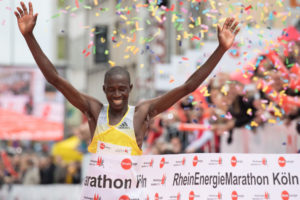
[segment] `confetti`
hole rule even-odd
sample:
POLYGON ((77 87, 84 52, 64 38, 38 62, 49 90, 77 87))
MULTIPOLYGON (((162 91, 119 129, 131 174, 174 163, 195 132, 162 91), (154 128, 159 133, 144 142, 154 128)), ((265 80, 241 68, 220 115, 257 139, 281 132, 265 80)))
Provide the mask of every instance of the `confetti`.
POLYGON ((57 14, 56 14, 51 17, 52 19, 56 18, 60 16, 60 13, 59 13, 57 14))
POLYGON ((200 40, 200 38, 196 36, 195 36, 190 40, 196 40, 194 39, 199 40, 200 40))
POLYGON ((253 127, 257 127, 258 125, 255 121, 251 121, 251 122, 250 126, 253 127))
POLYGON ((252 109, 250 108, 248 108, 247 113, 246 111, 247 115, 252 116, 252 109))
POLYGON ((225 85, 221 88, 221 92, 226 96, 227 96, 229 88, 225 85))
POLYGON ((269 119, 268 122, 271 124, 275 124, 276 122, 277 121, 273 119, 269 119))
POLYGON ((250 9, 252 9, 252 5, 250 5, 244 9, 246 10, 246 11, 250 9))
POLYGON ((174 82, 174 78, 172 76, 169 81, 169 83, 173 83, 174 82))
POLYGON ((86 52, 88 53, 84 56, 87 57, 89 56, 91 52, 86 52))
POLYGON ((251 126, 247 125, 244 127, 249 130, 252 130, 251 126))
POLYGON ((114 62, 110 60, 108 62, 111 66, 111 67, 115 66, 115 62, 114 62))
POLYGON ((227 112, 226 116, 225 117, 225 118, 230 120, 231 118, 232 120, 232 116, 230 112, 227 112))
POLYGON ((218 118, 214 115, 213 114, 212 118, 215 122, 217 119, 218 118))

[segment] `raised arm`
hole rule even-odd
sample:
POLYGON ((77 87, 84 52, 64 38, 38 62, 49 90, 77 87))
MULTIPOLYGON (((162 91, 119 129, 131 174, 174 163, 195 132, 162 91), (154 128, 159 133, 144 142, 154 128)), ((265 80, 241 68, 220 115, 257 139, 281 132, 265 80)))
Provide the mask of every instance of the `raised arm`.
POLYGON ((31 52, 39 68, 42 72, 47 81, 60 91, 70 102, 72 104, 77 108, 83 112, 88 118, 93 117, 97 117, 97 111, 101 109, 102 105, 100 102, 93 98, 83 94, 76 90, 73 86, 60 76, 54 66, 43 52, 35 38, 33 34, 33 30, 35 26, 38 14, 33 14, 33 9, 31 1, 29 4, 29 13, 23 1, 21 3, 21 7, 17 7, 18 13, 16 10, 14 13, 17 19, 20 32, 21 32, 24 37, 31 52))
POLYGON ((238 22, 235 22, 235 18, 227 18, 222 28, 218 24, 218 35, 219 45, 213 53, 205 63, 198 70, 194 72, 186 82, 182 85, 157 98, 148 101, 148 112, 150 117, 153 117, 169 108, 183 97, 187 95, 192 92, 199 87, 202 82, 203 82, 216 66, 224 54, 232 45, 236 36, 240 29, 241 28, 237 28, 238 22))

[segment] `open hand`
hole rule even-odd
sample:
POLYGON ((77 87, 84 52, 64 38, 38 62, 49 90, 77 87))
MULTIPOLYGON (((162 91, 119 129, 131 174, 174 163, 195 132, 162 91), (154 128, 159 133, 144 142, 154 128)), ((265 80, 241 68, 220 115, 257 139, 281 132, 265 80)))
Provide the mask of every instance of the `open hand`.
POLYGON ((17 7, 17 10, 19 10, 14 12, 18 22, 19 29, 23 36, 32 33, 33 30, 35 26, 38 14, 33 15, 33 9, 32 4, 33 3, 29 2, 29 14, 27 8, 24 3, 24 2, 19 3, 21 4, 22 9, 19 7, 17 7))
POLYGON ((237 28, 237 26, 239 23, 237 20, 236 23, 234 18, 227 18, 222 28, 218 25, 217 27, 218 29, 218 37, 220 48, 221 46, 224 50, 228 50, 232 45, 234 41, 235 37, 238 33, 240 30, 240 28, 237 28))

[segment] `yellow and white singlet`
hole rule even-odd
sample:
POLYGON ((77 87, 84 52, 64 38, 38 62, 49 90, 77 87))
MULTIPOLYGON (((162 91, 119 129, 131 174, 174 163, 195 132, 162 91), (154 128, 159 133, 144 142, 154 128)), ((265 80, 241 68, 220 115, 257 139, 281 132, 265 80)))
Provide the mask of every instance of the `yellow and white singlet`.
POLYGON ((108 117, 109 109, 109 105, 103 105, 98 118, 97 124, 92 141, 88 147, 88 151, 91 153, 98 153, 100 149, 105 147, 110 148, 118 147, 125 150, 127 153, 129 149, 130 155, 142 155, 142 150, 138 146, 136 140, 133 123, 133 119, 135 108, 134 106, 128 106, 128 110, 119 123, 113 126, 109 125, 109 115, 108 117))

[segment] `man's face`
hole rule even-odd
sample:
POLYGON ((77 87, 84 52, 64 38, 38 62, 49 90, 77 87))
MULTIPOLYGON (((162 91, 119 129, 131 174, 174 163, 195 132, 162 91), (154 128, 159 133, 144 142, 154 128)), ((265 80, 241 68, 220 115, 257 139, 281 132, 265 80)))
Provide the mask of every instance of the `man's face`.
POLYGON ((126 105, 127 108, 129 94, 132 88, 132 85, 130 85, 129 81, 127 76, 122 74, 116 74, 109 76, 106 80, 103 86, 103 91, 105 92, 106 96, 107 99, 111 108, 118 110, 122 110, 126 105))

